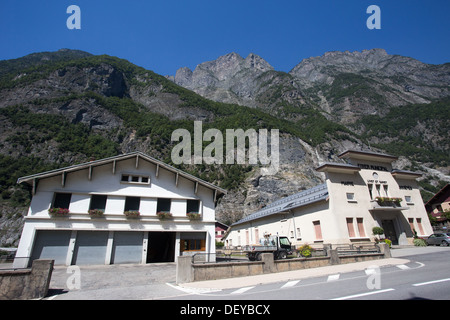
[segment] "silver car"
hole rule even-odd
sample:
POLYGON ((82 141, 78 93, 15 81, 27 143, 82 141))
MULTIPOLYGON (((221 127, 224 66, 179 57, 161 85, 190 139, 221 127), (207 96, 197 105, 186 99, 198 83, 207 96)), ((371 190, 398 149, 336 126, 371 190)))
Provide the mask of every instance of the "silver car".
POLYGON ((430 235, 426 240, 427 244, 430 245, 436 245, 449 246, 450 242, 450 233, 437 233, 430 235))

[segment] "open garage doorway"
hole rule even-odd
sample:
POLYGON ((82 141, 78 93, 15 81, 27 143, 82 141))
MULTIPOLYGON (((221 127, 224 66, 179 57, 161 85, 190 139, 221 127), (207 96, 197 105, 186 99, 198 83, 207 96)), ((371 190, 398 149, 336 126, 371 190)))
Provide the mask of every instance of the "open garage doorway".
POLYGON ((176 232, 148 232, 147 262, 147 263, 164 262, 175 262, 175 246, 176 232))

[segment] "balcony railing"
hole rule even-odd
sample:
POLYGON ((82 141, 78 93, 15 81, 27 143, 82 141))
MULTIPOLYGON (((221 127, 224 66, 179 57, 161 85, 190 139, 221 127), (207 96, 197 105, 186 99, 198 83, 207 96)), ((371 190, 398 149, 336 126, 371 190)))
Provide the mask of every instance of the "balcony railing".
POLYGON ((375 199, 371 201, 372 210, 405 210, 409 208, 407 207, 402 207, 401 203, 403 199, 399 198, 380 197, 376 197, 375 199))

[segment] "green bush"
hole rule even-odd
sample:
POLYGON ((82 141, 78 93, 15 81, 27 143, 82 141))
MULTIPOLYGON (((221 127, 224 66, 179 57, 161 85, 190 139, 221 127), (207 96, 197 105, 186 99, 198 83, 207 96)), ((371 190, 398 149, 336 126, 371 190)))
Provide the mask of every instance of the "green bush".
POLYGON ((414 246, 426 247, 427 246, 427 242, 423 239, 417 238, 418 239, 414 239, 414 246))
POLYGON ((224 246, 225 245, 224 242, 218 241, 216 241, 215 244, 216 244, 216 248, 218 249, 222 249, 224 246))
POLYGON ((299 256, 304 257, 311 257, 312 255, 313 250, 314 250, 310 245, 306 244, 298 248, 298 250, 299 256))
POLYGON ((384 232, 383 228, 379 227, 374 227, 372 230, 373 234, 376 235, 380 235, 384 234, 384 232))

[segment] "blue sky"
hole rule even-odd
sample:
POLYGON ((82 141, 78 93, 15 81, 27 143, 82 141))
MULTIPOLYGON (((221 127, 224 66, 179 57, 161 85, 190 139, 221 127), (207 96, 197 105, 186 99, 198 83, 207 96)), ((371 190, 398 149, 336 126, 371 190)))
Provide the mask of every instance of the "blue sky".
POLYGON ((321 55, 328 51, 358 51, 374 48, 384 48, 388 53, 409 56, 424 62, 436 64, 449 62, 450 40, 450 0, 317 0, 313 1, 293 0, 158 0, 105 1, 101 0, 0 0, 0 60, 16 58, 35 52, 46 51, 55 51, 61 48, 79 49, 95 54, 108 54, 122 58, 163 75, 174 74, 178 68, 186 66, 192 69, 198 64, 235 51, 245 58, 250 53, 258 54, 266 60, 277 70, 288 72, 305 58, 321 55), (66 27, 67 7, 74 4, 81 8, 81 30, 70 30, 66 27), (365 25, 370 15, 365 12, 373 3, 381 8, 381 30, 369 30, 365 25))

